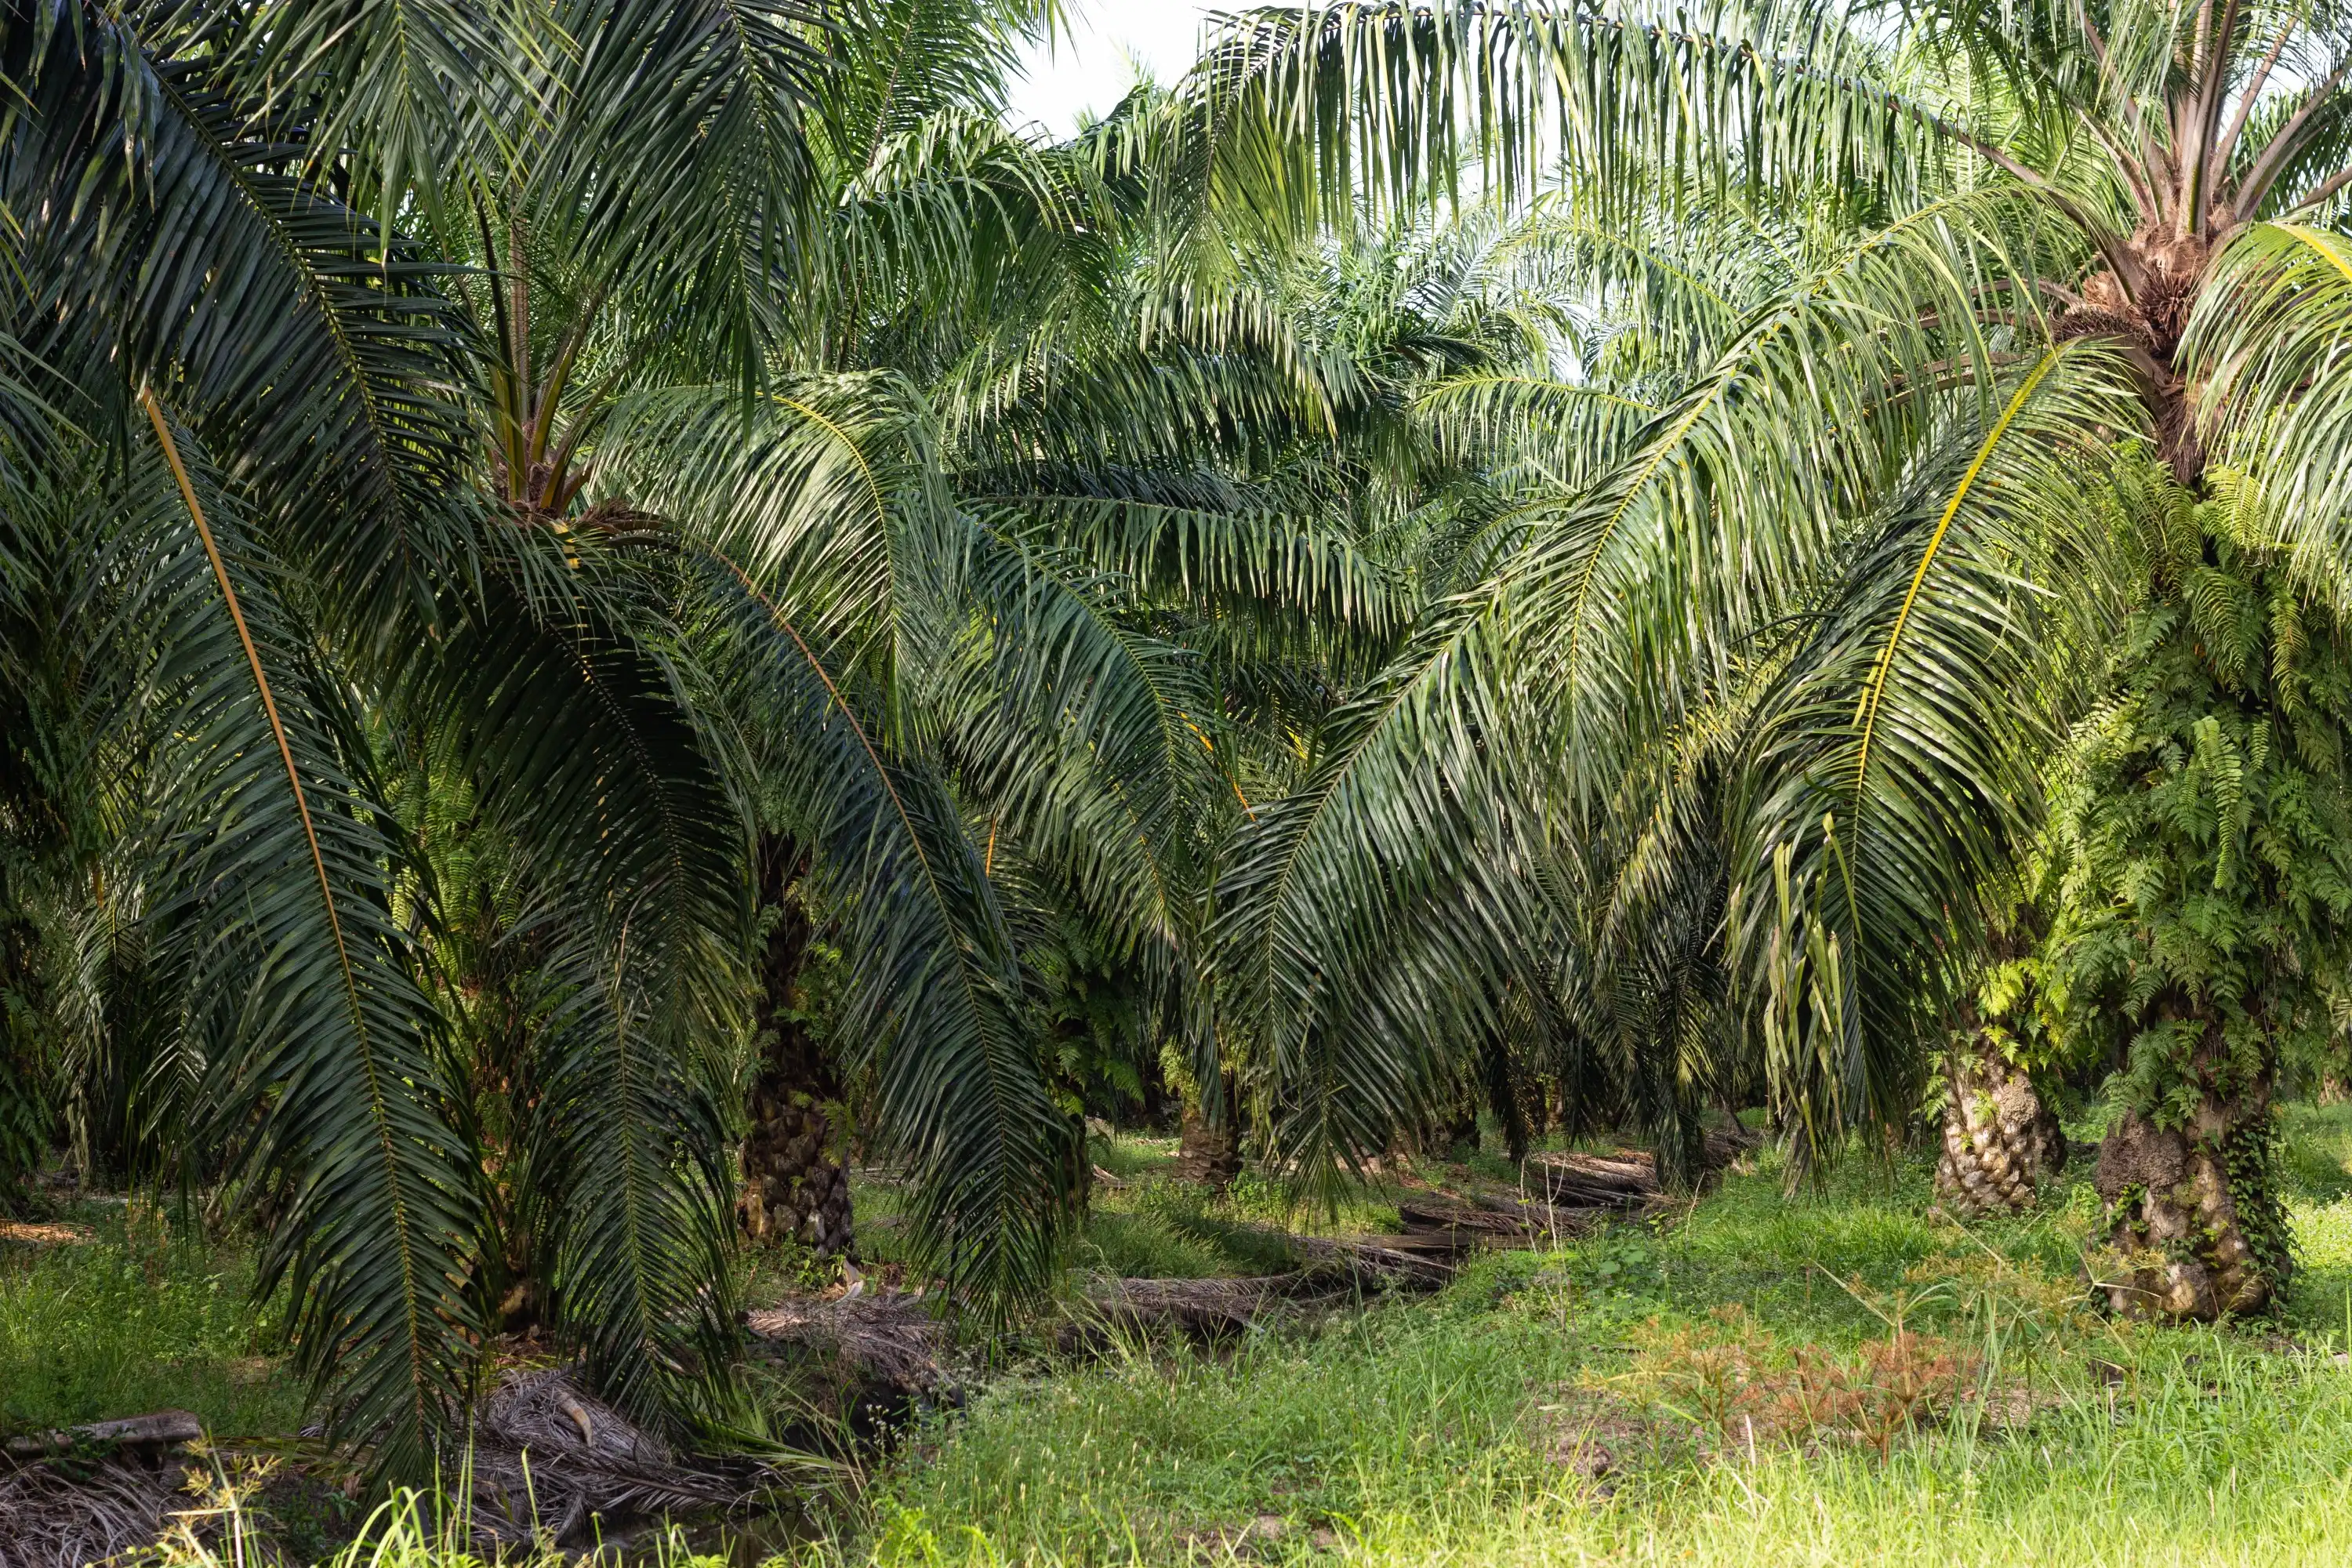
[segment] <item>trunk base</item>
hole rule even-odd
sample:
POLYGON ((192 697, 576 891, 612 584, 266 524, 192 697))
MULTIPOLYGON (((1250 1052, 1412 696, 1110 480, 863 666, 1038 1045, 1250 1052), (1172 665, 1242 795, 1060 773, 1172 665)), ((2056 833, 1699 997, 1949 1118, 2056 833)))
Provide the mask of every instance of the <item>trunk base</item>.
POLYGON ((847 1173, 835 1154, 834 1130, 823 1104, 806 1092, 791 1089, 774 1072, 763 1073, 752 1094, 753 1126, 743 1148, 744 1187, 738 1209, 746 1234, 756 1242, 788 1238, 826 1256, 850 1253, 854 1237, 847 1173))
POLYGON ((1198 1110, 1187 1108, 1182 1122, 1179 1150, 1173 1173, 1178 1181, 1211 1187, 1219 1192, 1225 1190, 1239 1173, 1241 1163, 1238 1142, 1229 1120, 1225 1125, 1212 1126, 1198 1110))
POLYGON ((750 1097, 750 1130, 741 1152, 743 1184, 737 1208, 744 1230, 754 1242, 790 1239, 826 1256, 854 1256, 850 1189, 844 1163, 843 1139, 829 1107, 838 1107, 843 1090, 833 1063, 805 1021, 800 982, 814 933, 808 910, 797 886, 807 860, 795 845, 777 836, 762 836, 758 858, 761 901, 772 913, 761 964, 762 989, 757 1011, 763 1038, 761 1063, 750 1097))
POLYGON ((2161 1129, 2134 1110, 2126 1112, 2102 1145, 2095 1183, 2106 1206, 2111 1254, 2100 1262, 2098 1284, 2114 1312, 2129 1317, 2204 1321, 2258 1312, 2269 1305, 2290 1274, 2285 1220, 2272 1181, 2268 1107, 2209 1101, 2189 1129, 2161 1129))
POLYGON ((1971 1046, 1953 1052, 1948 1068, 1948 1091, 1942 1123, 1942 1152, 1934 1179, 1937 1204, 1961 1218, 2021 1211, 2034 1205, 2039 1182, 2063 1167, 2068 1151, 2056 1117, 2045 1108, 2026 1074, 2004 1058, 1980 1034, 1971 1046))

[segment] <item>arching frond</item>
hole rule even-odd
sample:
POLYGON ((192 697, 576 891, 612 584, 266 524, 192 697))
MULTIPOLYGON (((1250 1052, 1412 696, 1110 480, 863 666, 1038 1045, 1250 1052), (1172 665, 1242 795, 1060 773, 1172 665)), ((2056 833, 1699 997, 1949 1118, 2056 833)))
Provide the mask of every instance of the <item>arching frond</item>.
POLYGON ((1913 1102, 1933 1034, 1981 929, 1977 890, 2002 878, 2040 817, 2040 777, 2071 722, 2093 699, 2101 619, 2120 613, 2120 590, 2099 592, 2096 488, 2105 462, 2081 433, 2127 426, 2129 388, 2119 366, 2094 348, 2053 348, 2008 378, 2009 396, 1990 416, 1965 416, 1921 447, 1912 470, 1825 574, 1756 725, 1740 781, 1736 953, 1764 1017, 1773 1081, 1788 1121, 1822 1141, 1866 1118, 1896 1118, 1913 1102), (2063 603, 2042 585, 2067 583, 2063 603))
POLYGON ((1483 593, 1442 606, 1392 665, 1336 713, 1318 738, 1312 773, 1295 795, 1258 804, 1238 830, 1215 889, 1216 974, 1233 1021, 1262 1056, 1281 1100, 1274 1146, 1281 1156, 1312 1170, 1381 1148, 1391 1129, 1409 1115, 1432 1080, 1423 1054, 1453 1033, 1395 1027, 1369 1003, 1400 998, 1384 985, 1405 952, 1420 963, 1425 1006, 1441 1008, 1481 994, 1460 979, 1491 966, 1495 903, 1475 898, 1496 831, 1493 803, 1509 795, 1491 744, 1510 734, 1516 691, 1502 661, 1502 605, 1483 593))
POLYGON ((1563 748, 1586 776, 1575 788, 1588 800, 1607 787, 1612 748, 1670 731, 1696 696, 1728 688, 1748 641, 1798 606, 1806 586, 1844 542, 1844 519, 1874 507, 1949 401, 1986 403, 2001 363, 2041 321, 2032 300, 2041 237, 2013 195, 1939 201, 1865 237, 1758 317, 1718 363, 1652 424, 1617 471, 1572 501, 1531 507, 1529 545, 1510 566, 1518 637, 1557 686, 1563 748))
POLYGON ((814 847, 830 900, 844 911, 843 951, 851 957, 850 994, 841 1037, 853 1063, 873 1073, 880 1089, 878 1134, 884 1156, 904 1159, 914 1180, 913 1246, 992 1316, 1040 1286, 1061 1256, 1081 1170, 1078 1130, 1052 1103, 1037 1047, 1020 1027, 1020 981, 1003 917, 952 800, 933 773, 893 750, 874 727, 851 670, 825 659, 775 598, 724 557, 707 552, 694 563, 715 643, 710 657, 746 724, 772 739, 772 781, 784 793, 791 822, 814 847))
POLYGON ((1636 9, 1624 16, 1518 5, 1349 3, 1242 13, 1187 84, 1214 127, 1202 150, 1234 202, 1253 209, 1339 216, 1358 191, 1400 204, 1456 195, 1465 168, 1493 195, 1523 195, 1557 159, 1605 190, 1636 184, 1649 170, 1707 167, 1717 181, 1763 181, 1779 189, 1874 191, 1898 202, 1916 195, 1940 139, 1934 114, 1896 88, 1883 53, 1832 7, 1724 5, 1693 16, 1636 9))
POLYGON ((633 397, 618 408, 598 452, 606 479, 648 510, 682 525, 788 605, 811 646, 888 684, 898 664, 918 662, 926 641, 952 634, 939 621, 960 566, 961 525, 951 512, 928 406, 918 392, 895 375, 864 374, 798 379, 780 385, 749 410, 724 387, 671 387, 633 397))
POLYGON ((607 1396, 651 1419, 670 1419, 704 1404, 729 1357, 733 1311, 726 1289, 733 1191, 719 1046, 732 1028, 751 916, 740 870, 751 836, 721 742, 698 723, 690 692, 663 647, 662 626, 593 580, 593 554, 560 600, 536 603, 499 576, 450 615, 451 636, 427 655, 402 700, 411 712, 446 716, 453 769, 468 782, 480 831, 502 831, 519 848, 519 879, 543 914, 512 937, 541 950, 541 983, 554 999, 537 1056, 534 1159, 564 1195, 551 1226, 556 1324, 582 1341, 607 1396))
POLYGON ((463 1151, 435 1110, 436 1016, 415 984, 386 873, 404 858, 333 681, 312 662, 313 637, 289 610, 274 580, 282 569, 261 553, 189 432, 153 401, 155 441, 137 446, 130 525, 152 567, 139 609, 154 637, 151 677, 161 693, 159 786, 173 827, 156 901, 184 974, 192 1014, 206 1017, 208 1111, 218 1127, 268 1106, 246 1160, 288 1203, 263 1258, 263 1289, 288 1285, 297 1364, 328 1402, 339 1434, 371 1438, 386 1468, 414 1472, 429 1463, 430 1441, 461 1405, 480 1329, 460 1287, 475 1219, 463 1151))
POLYGON ((2352 240, 2326 229, 2291 224, 2264 224, 2246 228, 2217 259, 2181 348, 2198 394, 2196 415, 2231 464, 2249 476, 2267 530, 2294 548, 2303 570, 2335 579, 2352 554, 2352 479, 2342 458, 2352 429, 2352 240))
POLYGON ((359 216, 277 170, 283 149, 259 136, 212 87, 200 63, 152 64, 129 24, 59 0, 0 22, 5 74, 29 99, 11 121, 4 200, 10 212, 46 214, 3 280, 28 351, 101 405, 147 376, 213 449, 236 455, 236 480, 255 500, 278 550, 312 577, 345 636, 409 635, 430 603, 433 575, 465 545, 448 520, 471 444, 452 385, 457 322, 431 286, 440 268, 359 216))

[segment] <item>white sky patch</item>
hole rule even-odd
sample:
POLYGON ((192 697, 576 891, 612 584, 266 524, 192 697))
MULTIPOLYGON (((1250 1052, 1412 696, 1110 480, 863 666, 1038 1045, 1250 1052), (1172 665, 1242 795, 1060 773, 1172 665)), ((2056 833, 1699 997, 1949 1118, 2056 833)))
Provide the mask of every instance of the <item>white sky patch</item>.
POLYGON ((1178 79, 1197 58, 1205 18, 1211 10, 1229 11, 1244 8, 1252 0, 1218 0, 1213 6, 1196 0, 1072 0, 1070 33, 1050 50, 1033 45, 1024 57, 1025 75, 1011 83, 1010 117, 1016 125, 1035 121, 1058 139, 1072 134, 1081 113, 1104 114, 1124 96, 1141 72, 1165 84, 1178 79))

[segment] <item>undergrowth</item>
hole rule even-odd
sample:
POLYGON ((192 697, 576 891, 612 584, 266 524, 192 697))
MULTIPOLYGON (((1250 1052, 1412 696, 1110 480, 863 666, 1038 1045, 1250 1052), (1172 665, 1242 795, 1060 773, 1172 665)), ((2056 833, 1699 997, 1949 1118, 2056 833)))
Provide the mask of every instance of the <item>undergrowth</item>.
POLYGON ((1933 1215, 1924 1163, 1849 1160, 1821 1186, 1784 1197, 1773 1163, 1658 1224, 1614 1227, 1552 1252, 1482 1258, 1437 1299, 1376 1303, 1307 1333, 1257 1332, 1223 1352, 1167 1350, 1045 1368, 995 1384, 967 1411, 938 1420, 877 1478, 856 1526, 805 1552, 821 1564, 1140 1564, 1246 1561, 1385 1563, 2341 1563, 2352 1542, 2352 1373, 2337 1366, 2352 1308, 2352 1110, 2298 1107, 2287 1124, 2304 1269, 2278 1321, 2216 1330, 2123 1324, 2091 1312, 2079 1252, 2097 1216, 2088 1147, 2038 1214, 1963 1228, 1933 1215))
MULTIPOLYGON (((435 1494, 403 1489, 367 1514, 345 1543, 316 1561, 324 1568, 571 1568, 583 1560, 582 1553, 546 1543, 508 1547, 488 1559, 472 1544, 467 1520, 435 1494)), ((189 1509, 175 1517, 163 1542, 136 1558, 149 1568, 280 1568, 257 1486, 226 1476, 219 1481, 192 1483, 189 1509)), ((730 1557, 696 1551, 682 1530, 662 1528, 629 1542, 601 1542, 597 1560, 625 1560, 639 1568, 734 1568, 730 1557)))
MULTIPOLYGON (((2294 1107, 2285 1123, 2301 1273, 2276 1320, 2221 1329, 2128 1325, 2093 1312, 2079 1258, 2098 1218, 2086 1148, 2035 1215, 1962 1227, 1934 1215, 1924 1162, 1855 1159, 1790 1198, 1769 1155, 1706 1198, 1647 1224, 1615 1226, 1552 1251, 1488 1254, 1435 1297, 1358 1303, 1307 1328, 1255 1331, 1217 1348, 1116 1345, 1108 1355, 1002 1369, 965 1409, 929 1416, 876 1471, 824 1538, 791 1549, 793 1568, 1122 1568, 1181 1563, 1567 1564, 2337 1563, 2352 1556, 2352 1371, 2337 1363, 2352 1330, 2352 1108, 2294 1107)), ((1278 1266, 1259 1226, 1303 1217, 1246 1184, 1223 1199, 1177 1186, 1140 1162, 1100 1202, 1087 1231, 1093 1268, 1243 1274, 1278 1266)), ((464 1555, 416 1511, 385 1517, 347 1561, 452 1568, 464 1555)), ((1382 1195, 1366 1191, 1349 1218, 1378 1223, 1382 1195)), ((674 1540, 647 1561, 699 1562, 674 1540)))
POLYGON ((136 1200, 128 1205, 86 1205, 35 1232, 39 1241, 0 1239, 0 1428, 14 1431, 57 1426, 167 1408, 190 1409, 214 1431, 246 1436, 290 1436, 300 1422, 300 1391, 267 1356, 274 1325, 251 1310, 251 1260, 238 1247, 212 1248, 168 1211, 136 1200))

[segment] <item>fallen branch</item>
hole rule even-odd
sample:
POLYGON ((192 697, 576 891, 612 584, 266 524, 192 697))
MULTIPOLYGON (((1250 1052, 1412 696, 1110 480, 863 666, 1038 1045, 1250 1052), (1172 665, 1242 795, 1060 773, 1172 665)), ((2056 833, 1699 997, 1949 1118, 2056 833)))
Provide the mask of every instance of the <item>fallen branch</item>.
POLYGON ((794 1299, 747 1315, 746 1325, 753 1333, 773 1342, 797 1344, 842 1360, 865 1377, 910 1394, 931 1394, 949 1380, 940 1359, 948 1347, 948 1330, 918 1294, 894 1293, 822 1299, 794 1299))
POLYGON ((1760 1132, 1735 1123, 1727 1128, 1708 1128, 1703 1134, 1702 1166, 1709 1172, 1720 1171, 1761 1146, 1765 1140, 1760 1132))
MULTIPOLYGON (((1247 1328, 1268 1310, 1327 1288, 1328 1283, 1301 1271, 1288 1274, 1235 1279, 1098 1279, 1087 1283, 1085 1302, 1104 1325, 1142 1331, 1171 1327, 1209 1338, 1247 1328)), ((1082 1319, 1066 1324, 1064 1340, 1081 1339, 1092 1325, 1082 1319)))
POLYGON ((199 1417, 184 1410, 165 1411, 20 1436, 8 1439, 4 1448, 9 1458, 22 1462, 90 1448, 125 1448, 153 1450, 189 1444, 204 1436, 199 1417))
POLYGON ((1461 1203, 1436 1201, 1400 1203, 1399 1214, 1408 1230, 1524 1245, 1588 1235, 1615 1210, 1557 1206, 1545 1202, 1475 1193, 1461 1203))
POLYGON ((1551 1152, 1531 1156, 1524 1169, 1551 1205, 1574 1208, 1637 1209, 1663 1197, 1653 1158, 1648 1153, 1629 1152, 1612 1157, 1576 1152, 1551 1152))
POLYGON ((1369 1277, 1383 1286, 1400 1281, 1428 1284, 1443 1279, 1445 1268, 1411 1251, 1357 1239, 1293 1237, 1293 1241, 1312 1243, 1325 1257, 1308 1267, 1278 1275, 1198 1279, 1097 1279, 1087 1284, 1085 1299, 1088 1313, 1064 1322, 1059 1337, 1065 1349, 1097 1342, 1105 1327, 1147 1332, 1171 1329, 1210 1340, 1242 1330, 1279 1310, 1352 1295, 1369 1277))
POLYGON ((1455 1248, 1448 1248, 1443 1257, 1433 1258, 1412 1245, 1414 1237, 1337 1238, 1283 1234, 1293 1251, 1312 1267, 1329 1272, 1341 1272, 1358 1281, 1434 1287, 1451 1277, 1455 1248))
POLYGON ((1485 1210, 1515 1218, 1538 1235, 1549 1237, 1579 1237, 1590 1234, 1607 1220, 1610 1211, 1557 1205, 1541 1200, 1479 1194, 1474 1200, 1485 1210))

